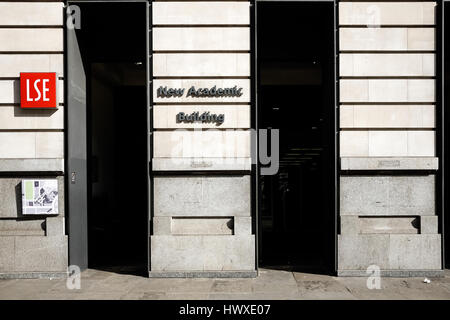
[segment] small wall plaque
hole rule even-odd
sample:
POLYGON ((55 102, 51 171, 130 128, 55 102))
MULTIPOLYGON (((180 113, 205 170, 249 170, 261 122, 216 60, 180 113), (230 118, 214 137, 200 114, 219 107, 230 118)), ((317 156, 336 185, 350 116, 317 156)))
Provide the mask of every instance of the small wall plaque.
POLYGON ((56 179, 34 180, 30 180, 22 180, 22 213, 25 215, 44 215, 48 214, 51 215, 58 214, 58 182, 56 179))

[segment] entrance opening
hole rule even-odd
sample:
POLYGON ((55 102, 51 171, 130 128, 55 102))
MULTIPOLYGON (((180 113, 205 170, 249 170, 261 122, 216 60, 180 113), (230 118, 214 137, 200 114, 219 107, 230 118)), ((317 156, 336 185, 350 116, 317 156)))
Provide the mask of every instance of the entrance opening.
POLYGON ((81 10, 81 29, 77 32, 77 36, 86 75, 86 117, 87 145, 88 239, 88 266, 120 272, 145 274, 147 264, 147 155, 147 105, 146 68, 147 19, 145 3, 77 3, 81 10))
POLYGON ((260 176, 260 250, 259 254, 261 266, 287 268, 292 270, 327 273, 334 271, 335 253, 335 184, 334 85, 334 3, 288 2, 260 2, 257 7, 258 103, 259 127, 279 129, 280 137, 280 162, 278 174, 270 176, 260 176))

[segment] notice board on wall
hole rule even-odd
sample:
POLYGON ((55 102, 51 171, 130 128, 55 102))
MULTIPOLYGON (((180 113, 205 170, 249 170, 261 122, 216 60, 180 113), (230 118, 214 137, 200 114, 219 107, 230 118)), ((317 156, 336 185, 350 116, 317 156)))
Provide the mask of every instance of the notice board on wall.
POLYGON ((58 214, 58 182, 56 179, 34 180, 28 179, 26 180, 22 180, 22 213, 25 215, 58 214))

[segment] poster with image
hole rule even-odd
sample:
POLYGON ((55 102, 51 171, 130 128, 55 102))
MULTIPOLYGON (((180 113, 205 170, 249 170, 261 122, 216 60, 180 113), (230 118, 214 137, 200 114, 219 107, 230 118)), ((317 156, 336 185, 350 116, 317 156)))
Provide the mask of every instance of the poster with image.
POLYGON ((22 211, 24 215, 43 214, 58 214, 58 182, 55 178, 50 180, 22 180, 22 211))

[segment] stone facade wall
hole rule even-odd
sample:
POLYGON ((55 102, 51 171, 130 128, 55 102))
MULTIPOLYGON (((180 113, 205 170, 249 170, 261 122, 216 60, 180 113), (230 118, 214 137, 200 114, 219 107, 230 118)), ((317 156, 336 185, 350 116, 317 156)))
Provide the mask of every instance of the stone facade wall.
POLYGON ((152 221, 150 276, 185 276, 189 274, 250 276, 255 274, 255 237, 252 231, 251 209, 250 104, 250 3, 246 1, 186 1, 180 2, 156 1, 151 4, 152 11, 153 115, 153 151, 152 168, 155 175, 153 186, 154 207, 152 221), (243 88, 240 96, 216 96, 194 97, 186 95, 189 88, 243 88), (176 121, 176 116, 180 112, 187 114, 208 112, 225 116, 222 124, 203 122, 188 123, 176 121), (185 89, 184 94, 170 97, 157 95, 160 87, 166 88, 185 89))
POLYGON ((435 173, 438 168, 435 145, 436 111, 436 23, 435 2, 346 2, 339 2, 340 150, 341 163, 340 192, 340 233, 338 237, 338 275, 364 275, 369 265, 378 265, 384 275, 410 275, 415 272, 441 270, 441 236, 438 232, 438 221, 435 204, 435 173))
POLYGON ((67 272, 67 238, 64 226, 64 128, 63 41, 63 2, 2 2, 0 4, 0 182, 0 276, 8 276, 15 274, 51 274, 67 272), (58 86, 59 106, 57 110, 26 110, 20 108, 19 76, 21 72, 56 72, 58 77, 58 86), (23 216, 21 206, 21 182, 22 178, 57 178, 59 186, 59 214, 55 216, 23 216))

